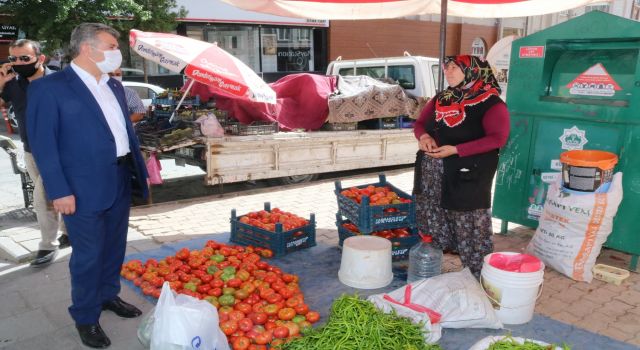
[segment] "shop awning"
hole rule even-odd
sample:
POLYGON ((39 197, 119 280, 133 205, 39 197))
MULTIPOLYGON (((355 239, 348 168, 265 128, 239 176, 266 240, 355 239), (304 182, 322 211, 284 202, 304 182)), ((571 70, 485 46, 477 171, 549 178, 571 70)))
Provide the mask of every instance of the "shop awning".
MULTIPOLYGON (((339 20, 372 19, 393 18, 416 15, 440 14, 443 1, 439 0, 298 0, 221 0, 241 9, 287 17, 314 19, 339 20)), ((558 12, 594 3, 605 3, 610 1, 596 0, 447 0, 447 14, 451 16, 485 18, 522 17, 558 12)))

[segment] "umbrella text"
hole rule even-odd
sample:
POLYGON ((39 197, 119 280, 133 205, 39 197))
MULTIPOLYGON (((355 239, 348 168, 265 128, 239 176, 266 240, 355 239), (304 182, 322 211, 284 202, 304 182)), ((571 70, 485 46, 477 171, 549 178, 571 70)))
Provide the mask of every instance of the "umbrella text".
POLYGON ((158 60, 159 63, 164 64, 171 65, 176 67, 180 67, 180 62, 174 59, 168 58, 163 54, 151 48, 146 47, 142 44, 139 44, 137 50, 137 51, 145 54, 157 60, 158 60))

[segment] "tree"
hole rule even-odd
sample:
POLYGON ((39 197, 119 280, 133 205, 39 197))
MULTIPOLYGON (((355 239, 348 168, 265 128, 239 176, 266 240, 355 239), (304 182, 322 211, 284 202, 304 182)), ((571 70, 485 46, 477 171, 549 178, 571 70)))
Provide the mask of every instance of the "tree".
POLYGON ((128 30, 135 27, 143 30, 156 31, 173 31, 177 25, 176 18, 186 16, 185 8, 176 9, 176 0, 4 0, 0 0, 0 13, 13 14, 13 22, 25 33, 27 38, 40 41, 44 44, 45 52, 65 47, 69 40, 71 32, 76 25, 85 22, 97 22, 107 24, 117 29, 123 34, 121 39, 128 47, 128 30))

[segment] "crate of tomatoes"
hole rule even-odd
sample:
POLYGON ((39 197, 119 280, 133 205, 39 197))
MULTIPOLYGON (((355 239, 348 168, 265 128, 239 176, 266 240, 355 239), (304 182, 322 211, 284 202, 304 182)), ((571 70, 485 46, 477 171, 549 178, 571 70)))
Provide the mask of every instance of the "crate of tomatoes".
POLYGON ((372 235, 381 237, 390 240, 392 244, 392 257, 393 261, 408 260, 409 249, 419 241, 419 237, 417 229, 414 227, 407 227, 381 230, 370 233, 362 233, 357 226, 347 219, 345 219, 340 215, 336 213, 336 221, 339 237, 339 245, 342 246, 344 240, 350 237, 358 235, 372 235))
POLYGON ((415 201, 414 197, 404 192, 386 181, 385 174, 379 174, 379 183, 367 184, 343 189, 340 181, 335 182, 335 191, 337 198, 339 213, 358 226, 360 231, 368 234, 376 231, 415 226, 415 201))
POLYGON ((311 247, 316 245, 315 234, 316 229, 315 214, 310 213, 310 219, 306 219, 291 213, 275 208, 271 209, 271 203, 265 202, 263 210, 249 213, 238 217, 234 208, 231 212, 231 232, 230 241, 235 243, 271 249, 276 257, 295 251, 311 247))

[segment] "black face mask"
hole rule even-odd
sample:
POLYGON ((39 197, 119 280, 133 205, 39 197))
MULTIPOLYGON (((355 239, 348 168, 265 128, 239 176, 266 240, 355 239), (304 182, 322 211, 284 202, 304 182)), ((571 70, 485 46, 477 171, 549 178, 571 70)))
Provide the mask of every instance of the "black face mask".
POLYGON ((15 72, 19 75, 24 78, 28 78, 32 76, 37 72, 38 68, 36 68, 36 64, 39 62, 37 61, 34 62, 29 64, 19 65, 13 65, 12 67, 15 72))

